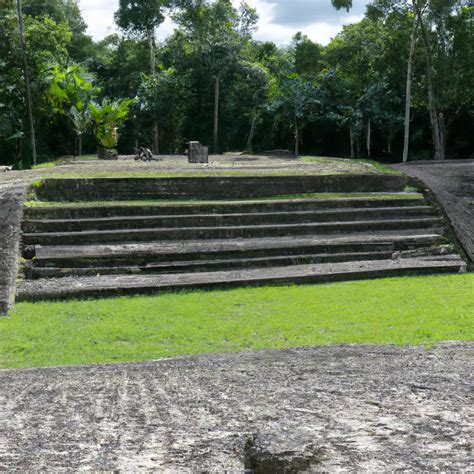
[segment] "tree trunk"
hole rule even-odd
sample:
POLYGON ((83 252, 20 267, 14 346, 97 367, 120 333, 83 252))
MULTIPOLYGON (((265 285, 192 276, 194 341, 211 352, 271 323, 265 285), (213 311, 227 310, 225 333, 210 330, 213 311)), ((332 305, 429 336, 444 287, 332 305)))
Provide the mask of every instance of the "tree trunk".
POLYGON ((82 156, 82 134, 79 134, 77 137, 77 156, 82 156))
POLYGON ((258 112, 254 111, 251 123, 251 126, 246 148, 247 151, 252 152, 253 150, 253 145, 252 145, 256 127, 257 117, 257 113, 258 112))
POLYGON ((350 155, 351 159, 354 159, 355 155, 354 148, 354 133, 352 123, 349 128, 350 140, 350 155))
POLYGON ((392 150, 392 145, 393 135, 391 131, 390 130, 388 135, 387 142, 387 153, 390 154, 391 154, 392 150))
MULTIPOLYGON (((150 57, 150 72, 153 79, 157 78, 156 77, 156 68, 155 45, 155 31, 153 27, 152 29, 148 30, 149 51, 150 57)), ((159 129, 157 119, 155 116, 153 119, 151 138, 151 149, 153 154, 158 155, 159 153, 159 129)))
POLYGON ((155 46, 155 34, 154 27, 147 32, 149 44, 150 64, 150 71, 152 78, 156 78, 156 67, 155 46))
POLYGON ((433 68, 431 50, 428 34, 424 25, 421 14, 417 8, 422 36, 425 48, 426 68, 426 77, 428 96, 428 105, 433 138, 433 143, 435 150, 434 160, 445 160, 445 150, 443 146, 444 137, 441 136, 444 130, 445 125, 439 122, 444 121, 444 115, 437 111, 436 101, 433 78, 433 68))
POLYGON ((158 124, 156 120, 157 119, 155 119, 152 125, 152 139, 151 150, 154 155, 158 155, 159 153, 159 133, 158 124))
POLYGON ((441 154, 441 159, 446 159, 446 155, 447 135, 448 135, 447 128, 448 128, 446 122, 444 114, 440 112, 438 117, 439 127, 440 138, 441 154))
POLYGON ((368 158, 370 159, 371 157, 371 120, 369 117, 367 124, 367 138, 366 142, 368 158))
POLYGON ((23 20, 22 0, 17 0, 17 5, 18 21, 22 53, 23 65, 26 93, 27 111, 29 126, 31 149, 33 165, 37 165, 37 156, 35 132, 33 117, 33 110, 30 83, 30 79, 27 55, 26 43, 23 20))
MULTIPOLYGON (((442 153, 442 149, 440 137, 440 128, 438 118, 439 118, 435 102, 435 97, 432 74, 432 70, 431 59, 427 59, 426 75, 428 94, 428 105, 433 138, 433 143, 435 150, 434 160, 440 160, 445 158, 442 153)), ((428 57, 429 52, 427 52, 428 57)))
MULTIPOLYGON (((408 161, 410 130, 411 108, 412 75, 415 50, 416 49, 417 33, 419 23, 417 14, 415 13, 409 53, 407 73, 406 88, 405 114, 404 125, 404 137, 403 160, 404 163, 408 161)), ((414 8, 415 11, 415 0, 413 0, 414 8)))
POLYGON ((295 156, 298 157, 299 155, 299 151, 300 137, 298 123, 296 118, 295 120, 295 156))
POLYGON ((23 151, 23 140, 20 135, 17 139, 16 144, 16 161, 18 164, 18 169, 22 170, 24 168, 23 165, 23 161, 22 157, 23 151))
POLYGON ((218 152, 218 146, 219 124, 219 110, 220 88, 220 77, 216 75, 215 82, 215 87, 214 110, 214 120, 213 143, 213 151, 216 155, 218 152))

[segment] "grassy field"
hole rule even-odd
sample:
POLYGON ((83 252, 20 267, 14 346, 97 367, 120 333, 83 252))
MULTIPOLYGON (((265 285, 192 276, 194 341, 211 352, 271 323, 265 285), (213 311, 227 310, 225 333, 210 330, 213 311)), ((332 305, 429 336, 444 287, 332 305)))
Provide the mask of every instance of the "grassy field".
POLYGON ((205 292, 200 291, 151 297, 118 298, 89 301, 23 303, 16 305, 8 317, 0 319, 0 368, 134 361, 141 361, 186 354, 245 351, 251 349, 280 348, 350 343, 399 344, 432 344, 445 340, 469 340, 474 338, 474 274, 413 277, 307 286, 272 287, 205 292))

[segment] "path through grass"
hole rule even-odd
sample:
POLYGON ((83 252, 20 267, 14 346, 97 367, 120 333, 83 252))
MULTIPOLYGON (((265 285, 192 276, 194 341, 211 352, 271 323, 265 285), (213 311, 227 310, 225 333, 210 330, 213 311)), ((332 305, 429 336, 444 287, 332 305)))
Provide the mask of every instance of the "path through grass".
POLYGON ((206 292, 200 291, 151 297, 120 298, 86 301, 31 303, 19 303, 7 318, 0 319, 0 367, 32 367, 71 364, 141 361, 185 354, 240 351, 252 349, 279 348, 348 343, 400 344, 432 344, 445 340, 469 340, 474 338, 474 274, 413 277, 307 286, 271 287, 206 292))

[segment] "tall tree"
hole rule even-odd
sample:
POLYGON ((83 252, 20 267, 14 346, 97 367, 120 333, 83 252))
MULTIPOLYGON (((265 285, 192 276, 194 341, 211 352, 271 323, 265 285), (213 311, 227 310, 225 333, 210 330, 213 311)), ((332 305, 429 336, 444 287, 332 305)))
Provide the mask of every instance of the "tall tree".
POLYGON ((469 100, 470 94, 466 91, 466 87, 469 83, 472 72, 467 72, 472 65, 469 61, 473 52, 473 40, 471 28, 467 20, 473 16, 474 6, 468 0, 429 0, 423 8, 418 4, 414 4, 419 21, 425 60, 425 70, 427 97, 427 104, 432 132, 435 159, 443 161, 446 157, 446 148, 449 126, 452 120, 469 100), (463 86, 459 88, 461 81, 463 86))
POLYGON ((213 153, 219 152, 219 130, 220 108, 222 89, 221 85, 224 77, 230 74, 243 58, 243 51, 245 46, 249 41, 258 19, 256 11, 243 1, 239 10, 235 8, 230 0, 217 0, 213 2, 202 0, 182 0, 178 2, 179 10, 175 16, 175 20, 182 28, 186 38, 188 47, 192 49, 194 57, 198 60, 212 78, 214 84, 213 119, 213 153))
POLYGON ((316 74, 320 72, 322 68, 322 46, 312 41, 305 35, 299 32, 293 37, 292 46, 294 48, 295 64, 295 71, 299 74, 316 74))
MULTIPOLYGON (((406 83, 405 108, 404 129, 404 142, 402 160, 404 163, 408 161, 409 150, 410 132, 411 109, 412 91, 413 67, 419 24, 419 19, 418 15, 413 15, 413 24, 410 42, 410 45, 408 57, 407 76, 406 83)), ((413 0, 413 5, 416 5, 416 0, 413 0)))
POLYGON ((36 140, 33 113, 33 107, 31 90, 29 66, 27 56, 27 51, 23 15, 22 0, 17 0, 17 6, 18 22, 20 37, 22 54, 23 64, 23 71, 25 84, 27 112, 29 127, 30 144, 33 164, 37 165, 37 159, 36 140))
POLYGON ((319 95, 320 91, 314 81, 306 77, 292 74, 281 83, 279 91, 272 104, 272 108, 278 120, 282 121, 287 127, 293 130, 294 138, 294 152, 295 156, 299 156, 300 152, 300 146, 302 142, 304 128, 309 122, 314 121, 321 103, 319 95))
MULTIPOLYGON (((123 30, 127 32, 137 34, 148 39, 149 46, 150 74, 154 79, 156 74, 156 49, 155 30, 164 20, 164 9, 170 6, 170 0, 142 0, 138 2, 135 0, 119 0, 119 8, 115 14, 115 20, 118 26, 123 30)), ((159 155, 159 138, 158 121, 156 116, 152 127, 152 152, 159 155)))

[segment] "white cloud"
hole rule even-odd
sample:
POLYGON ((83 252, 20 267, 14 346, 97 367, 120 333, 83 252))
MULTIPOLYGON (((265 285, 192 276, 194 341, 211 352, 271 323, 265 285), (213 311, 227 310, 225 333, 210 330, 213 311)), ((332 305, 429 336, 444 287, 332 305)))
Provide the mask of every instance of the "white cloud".
MULTIPOLYGON (((292 20, 289 25, 280 20, 276 21, 277 16, 284 0, 248 0, 249 5, 257 9, 259 15, 258 30, 255 35, 255 38, 262 41, 272 41, 279 45, 288 44, 296 33, 300 31, 314 41, 324 45, 328 44, 331 39, 341 30, 343 25, 360 21, 364 15, 356 15, 344 13, 333 15, 333 21, 318 21, 318 17, 314 16, 311 21, 304 17, 304 11, 300 11, 301 19, 300 25, 296 24, 296 26, 292 20)), ((330 12, 334 10, 330 3, 330 0, 312 0, 318 3, 324 1, 324 9, 330 12)), ((357 0, 357 13, 368 2, 365 0, 357 0)), ((324 18, 331 16, 331 13, 327 13, 324 18)), ((239 0, 234 0, 234 3, 239 3, 239 0)))
POLYGON ((81 9, 82 15, 88 27, 87 33, 94 37, 96 39, 102 39, 109 34, 116 32, 117 30, 114 20, 114 14, 118 7, 118 0, 80 0, 79 4, 81 9))
MULTIPOLYGON (((362 20, 362 12, 369 0, 354 0, 354 10, 349 14, 345 12, 336 12, 331 5, 330 0, 295 0, 272 0, 246 0, 252 7, 256 8, 259 15, 258 29, 255 35, 255 39, 263 41, 272 41, 279 45, 288 44, 296 32, 300 31, 313 40, 325 45, 341 30, 343 25, 356 22, 362 20), (293 15, 288 15, 289 9, 292 5, 296 8, 293 15)), ((88 26, 88 33, 96 39, 102 39, 107 35, 118 31, 114 23, 114 14, 118 7, 118 0, 79 0, 82 14, 88 26)), ((163 40, 173 32, 175 26, 171 20, 167 19, 160 27, 157 32, 158 39, 163 40)), ((238 6, 241 0, 233 0, 234 5, 238 6)))

